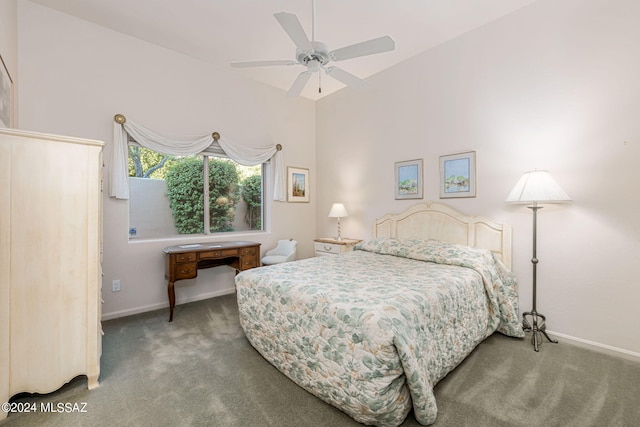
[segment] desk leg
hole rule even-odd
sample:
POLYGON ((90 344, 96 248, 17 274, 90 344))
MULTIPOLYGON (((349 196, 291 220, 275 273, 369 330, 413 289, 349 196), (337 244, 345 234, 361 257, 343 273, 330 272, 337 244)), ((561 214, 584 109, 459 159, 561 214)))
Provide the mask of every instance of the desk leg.
POLYGON ((174 283, 176 282, 169 281, 168 284, 168 294, 170 306, 170 315, 169 322, 173 322, 173 316, 175 304, 175 296, 174 283))

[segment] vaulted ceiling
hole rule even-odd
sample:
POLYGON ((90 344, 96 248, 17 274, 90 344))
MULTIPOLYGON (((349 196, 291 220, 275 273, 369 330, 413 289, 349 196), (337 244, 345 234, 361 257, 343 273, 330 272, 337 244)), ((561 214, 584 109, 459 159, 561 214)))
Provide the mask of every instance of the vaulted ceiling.
MULTIPOLYGON (((295 45, 274 17, 274 13, 283 11, 296 14, 308 37, 312 38, 312 0, 107 0, 30 0, 40 4, 114 30, 222 67, 229 67, 231 61, 284 59, 295 59, 295 45)), ((365 79, 370 76, 446 41, 500 18, 535 1, 528 0, 316 0, 315 39, 328 45, 331 50, 388 34, 396 40, 395 51, 341 61, 333 64, 348 72, 365 79)), ((231 69, 249 78, 286 90, 291 86, 299 73, 306 69, 300 65, 289 66, 231 69)), ((325 75, 319 80, 316 73, 301 95, 314 100, 343 88, 343 84, 325 75), (323 93, 318 93, 319 84, 323 93)))

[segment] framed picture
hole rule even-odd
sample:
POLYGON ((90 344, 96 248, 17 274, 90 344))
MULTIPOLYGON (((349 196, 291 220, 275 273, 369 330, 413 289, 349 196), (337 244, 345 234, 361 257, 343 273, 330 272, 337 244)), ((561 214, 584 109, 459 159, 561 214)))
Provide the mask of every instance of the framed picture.
POLYGON ((288 202, 309 202, 309 171, 308 169, 293 167, 287 167, 288 181, 287 189, 288 202))
POLYGON ((476 179, 475 152, 466 152, 457 154, 442 156, 440 158, 440 198, 451 198, 476 197, 476 179))
POLYGON ((395 163, 395 199, 423 199, 423 162, 422 158, 417 160, 414 160, 398 162, 395 163))
POLYGON ((1 55, 0 56, 0 127, 12 127, 12 81, 5 63, 1 55))

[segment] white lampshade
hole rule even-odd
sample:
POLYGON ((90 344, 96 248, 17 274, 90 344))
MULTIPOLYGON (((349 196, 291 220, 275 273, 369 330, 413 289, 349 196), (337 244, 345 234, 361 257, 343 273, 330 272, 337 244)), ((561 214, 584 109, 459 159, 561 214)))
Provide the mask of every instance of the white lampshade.
POLYGON ((525 172, 510 193, 505 201, 507 203, 561 203, 571 201, 571 199, 567 194, 556 182, 546 170, 535 170, 533 171, 525 172))
POLYGON ((330 213, 329 211, 328 217, 333 218, 344 218, 349 216, 345 207, 342 203, 334 203, 331 208, 330 213))

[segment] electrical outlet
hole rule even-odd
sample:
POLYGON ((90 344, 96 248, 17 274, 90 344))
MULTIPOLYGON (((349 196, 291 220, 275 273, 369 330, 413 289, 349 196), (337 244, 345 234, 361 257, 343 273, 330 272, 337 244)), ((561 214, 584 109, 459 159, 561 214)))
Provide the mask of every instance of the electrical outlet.
POLYGON ((121 288, 121 284, 119 279, 112 281, 112 292, 119 292, 121 288))

